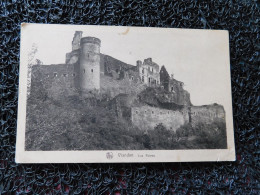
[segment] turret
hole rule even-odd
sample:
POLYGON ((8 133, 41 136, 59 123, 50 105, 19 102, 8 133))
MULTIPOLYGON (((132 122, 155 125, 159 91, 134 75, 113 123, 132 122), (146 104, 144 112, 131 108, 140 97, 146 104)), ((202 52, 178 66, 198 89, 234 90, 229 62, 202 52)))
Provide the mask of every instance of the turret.
POLYGON ((137 66, 141 66, 142 65, 142 61, 138 60, 136 63, 137 66))
POLYGON ((82 95, 86 96, 90 92, 99 92, 100 88, 100 46, 101 42, 100 39, 93 37, 84 37, 81 39, 80 46, 80 66, 79 71, 80 81, 79 81, 81 92, 82 90, 82 95))

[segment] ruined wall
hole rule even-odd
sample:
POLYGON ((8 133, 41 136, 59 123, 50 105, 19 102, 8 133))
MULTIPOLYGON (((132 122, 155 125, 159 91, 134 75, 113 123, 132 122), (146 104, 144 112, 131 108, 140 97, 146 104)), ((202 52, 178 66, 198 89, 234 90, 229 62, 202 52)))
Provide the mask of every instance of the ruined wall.
POLYGON ((190 106, 191 105, 190 96, 189 92, 183 89, 183 82, 177 81, 178 80, 171 78, 173 77, 169 77, 168 81, 164 83, 164 87, 167 86, 167 88, 163 88, 168 92, 161 95, 166 97, 165 98, 165 99, 173 102, 180 105, 190 106))
POLYGON ((181 92, 182 93, 187 93, 186 98, 182 99, 178 97, 181 97, 182 95, 183 94, 169 92, 160 87, 147 87, 146 89, 139 94, 140 98, 143 102, 145 102, 150 105, 153 105, 159 107, 169 106, 168 109, 172 109, 176 106, 177 109, 179 107, 190 106, 190 102, 189 93, 185 91, 181 92))
POLYGON ((71 52, 66 54, 66 64, 73 64, 78 62, 80 50, 78 49, 79 50, 75 50, 71 52))
POLYGON ((215 121, 219 121, 218 120, 225 122, 225 111, 223 105, 213 104, 212 105, 198 106, 194 106, 190 107, 190 111, 191 121, 192 126, 196 126, 199 123, 209 124, 215 121))
POLYGON ((138 62, 137 60, 137 66, 140 78, 143 83, 149 86, 157 86, 161 83, 160 82, 159 65, 153 62, 152 59, 153 58, 146 58, 143 63, 139 60, 138 62))
POLYGON ((123 78, 131 76, 131 79, 136 80, 140 77, 139 76, 137 73, 137 70, 135 66, 128 64, 125 63, 110 56, 101 54, 101 65, 100 63, 101 68, 101 72, 104 72, 104 75, 112 77, 115 79, 123 79, 123 78))
POLYGON ((73 38, 72 43, 72 51, 80 49, 80 42, 82 37, 82 33, 84 32, 80 31, 76 31, 73 38))
POLYGON ((176 111, 158 108, 159 107, 144 106, 140 106, 142 107, 132 107, 131 110, 131 120, 133 124, 141 129, 146 130, 152 130, 160 123, 162 123, 167 129, 175 131, 181 126, 189 122, 189 118, 187 109, 176 110, 176 111))
POLYGON ((100 93, 102 94, 106 94, 111 98, 112 98, 119 94, 132 94, 130 93, 137 94, 139 93, 146 88, 146 86, 142 84, 139 80, 132 80, 132 78, 126 77, 122 79, 118 80, 113 78, 113 77, 102 75, 101 74, 100 81, 100 86, 101 84, 100 93))
POLYGON ((77 62, 79 57, 80 43, 81 37, 82 39, 82 33, 84 32, 80 31, 76 31, 73 38, 72 43, 72 51, 66 54, 66 58, 65 63, 68 64, 73 64, 77 62))
POLYGON ((67 95, 65 96, 73 95, 77 94, 77 84, 78 76, 76 68, 76 65, 59 64, 57 65, 36 65, 32 67, 31 88, 32 94, 36 94, 42 92, 46 92, 47 97, 58 98, 62 95, 67 95))

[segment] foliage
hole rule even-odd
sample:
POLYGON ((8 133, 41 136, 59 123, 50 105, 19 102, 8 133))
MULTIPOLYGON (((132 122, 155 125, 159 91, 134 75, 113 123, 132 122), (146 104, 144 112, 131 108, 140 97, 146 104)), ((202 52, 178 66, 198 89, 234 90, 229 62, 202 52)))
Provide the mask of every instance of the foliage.
POLYGON ((128 121, 122 119, 118 119, 114 110, 109 106, 110 102, 98 100, 94 98, 84 99, 77 96, 63 96, 58 100, 48 97, 44 90, 40 90, 36 93, 32 93, 28 101, 27 111, 26 149, 29 150, 122 150, 169 149, 187 149, 220 148, 226 148, 226 135, 225 124, 219 120, 211 124, 199 124, 194 128, 189 124, 184 125, 175 132, 167 129, 161 123, 153 129, 146 131, 136 128, 128 121))

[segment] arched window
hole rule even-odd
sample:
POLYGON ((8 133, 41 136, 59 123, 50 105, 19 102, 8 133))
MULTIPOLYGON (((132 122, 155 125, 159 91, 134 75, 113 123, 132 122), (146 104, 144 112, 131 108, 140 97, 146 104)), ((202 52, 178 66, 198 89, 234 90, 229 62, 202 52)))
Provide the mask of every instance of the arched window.
POLYGON ((144 68, 142 68, 142 73, 144 73, 144 68))
POLYGON ((142 82, 144 82, 144 76, 142 76, 142 82))
POLYGON ((83 69, 83 73, 85 73, 85 69, 83 69))
POLYGON ((151 78, 148 79, 150 84, 151 81, 151 78))
POLYGON ((93 73, 93 69, 91 69, 92 74, 93 73))

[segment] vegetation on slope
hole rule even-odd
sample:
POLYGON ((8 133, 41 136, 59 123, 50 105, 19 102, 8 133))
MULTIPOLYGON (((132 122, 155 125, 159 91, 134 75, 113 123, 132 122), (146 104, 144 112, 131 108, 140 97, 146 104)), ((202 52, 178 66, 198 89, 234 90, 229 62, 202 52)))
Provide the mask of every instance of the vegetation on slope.
POLYGON ((175 132, 167 130, 161 123, 155 128, 146 132, 131 125, 130 121, 120 120, 117 117, 115 112, 110 108, 111 101, 98 101, 94 98, 90 99, 82 99, 78 96, 73 96, 69 97, 63 96, 58 101, 42 94, 34 98, 31 94, 27 104, 27 111, 26 150, 116 150, 133 150, 156 149, 187 149, 226 148, 226 143, 225 124, 217 121, 209 125, 201 124, 194 128, 188 125, 183 126, 175 132))

